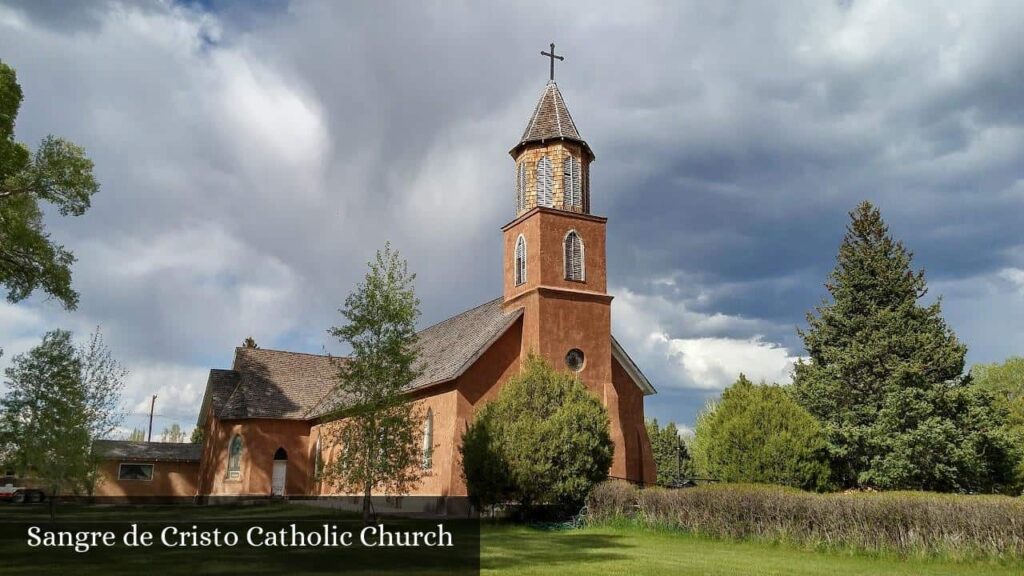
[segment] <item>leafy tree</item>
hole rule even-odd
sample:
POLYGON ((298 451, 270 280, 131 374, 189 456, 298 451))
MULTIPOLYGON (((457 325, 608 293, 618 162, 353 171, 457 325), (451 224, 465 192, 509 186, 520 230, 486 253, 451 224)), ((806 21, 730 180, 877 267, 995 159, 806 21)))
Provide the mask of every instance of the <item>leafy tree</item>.
POLYGON ((353 353, 344 361, 339 361, 330 424, 324 428, 326 442, 342 448, 334 459, 323 466, 320 476, 326 483, 346 493, 363 493, 363 520, 369 523, 371 512, 371 496, 374 489, 393 494, 402 493, 422 476, 420 447, 423 413, 406 395, 408 387, 417 375, 418 348, 416 344, 416 322, 419 316, 419 302, 414 293, 415 274, 410 273, 406 263, 388 243, 377 255, 363 281, 347 298, 341 312, 347 323, 328 332, 351 347, 353 353))
POLYGON ((864 201, 853 212, 826 287, 832 297, 807 315, 809 329, 799 331, 810 358, 797 364, 794 375, 795 398, 826 426, 833 478, 841 487, 870 486, 887 489, 978 490, 1005 484, 1002 474, 1006 439, 989 426, 998 415, 991 413, 991 403, 981 394, 969 389, 970 380, 962 377, 966 348, 942 319, 940 301, 924 306, 918 302, 927 292, 923 271, 911 269, 912 254, 889 234, 878 209, 864 201))
POLYGON ((7 446, 13 468, 46 483, 50 491, 51 518, 55 512, 56 496, 65 490, 90 493, 97 477, 98 457, 91 450, 94 441, 109 434, 119 422, 118 402, 125 372, 112 358, 97 331, 85 346, 75 349, 69 332, 57 330, 46 334, 41 344, 24 354, 16 356, 5 372, 7 391, 0 401, 0 442, 7 446))
POLYGON ((996 363, 975 365, 971 371, 976 387, 991 394, 996 407, 1006 411, 1004 430, 1016 449, 1014 457, 1016 461, 1015 481, 1013 491, 1019 492, 1024 483, 1024 357, 1011 357, 1001 364, 996 363))
POLYGON ((825 455, 826 439, 818 421, 794 401, 789 390, 778 385, 754 384, 741 374, 736 382, 724 391, 719 402, 710 404, 698 417, 693 445, 693 458, 701 473, 725 482, 749 482, 778 484, 809 489, 826 488, 829 472, 825 455))
POLYGON ((646 423, 648 437, 650 438, 652 449, 657 471, 657 484, 667 486, 677 486, 682 484, 688 479, 692 477, 692 472, 689 452, 675 424, 671 422, 660 428, 656 419, 648 419, 646 423))
POLYGON ((100 189, 93 175, 93 164, 86 156, 82 148, 64 139, 47 135, 33 154, 25 145, 14 140, 15 121, 23 96, 13 69, 0 60, 0 284, 8 288, 8 301, 19 302, 37 289, 41 289, 69 309, 75 309, 79 296, 71 287, 71 264, 75 261, 72 253, 51 240, 42 223, 43 212, 39 202, 53 204, 61 216, 80 216, 90 207, 90 197, 100 189))
POLYGON ((161 441, 163 442, 180 443, 185 441, 185 434, 181 429, 179 424, 173 423, 169 428, 165 428, 161 435, 161 441))
POLYGON ((203 429, 197 426, 192 431, 190 439, 190 442, 194 444, 202 444, 204 439, 204 433, 203 429))
POLYGON ((614 448, 610 437, 608 412, 574 375, 554 369, 541 358, 530 354, 521 373, 509 379, 494 400, 484 406, 464 434, 462 447, 463 473, 470 496, 479 505, 493 504, 507 498, 517 501, 527 509, 536 504, 558 504, 566 506, 580 506, 593 486, 606 479, 614 448))
POLYGON ((131 431, 131 432, 128 438, 129 441, 136 442, 144 442, 146 439, 146 435, 145 430, 136 428, 131 431))

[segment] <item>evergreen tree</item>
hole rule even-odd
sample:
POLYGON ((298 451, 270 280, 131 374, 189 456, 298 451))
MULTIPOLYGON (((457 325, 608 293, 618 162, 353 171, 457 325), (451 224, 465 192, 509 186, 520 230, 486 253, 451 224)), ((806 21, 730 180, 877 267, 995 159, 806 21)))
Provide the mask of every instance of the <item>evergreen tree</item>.
POLYGON ((134 428, 129 435, 128 440, 134 442, 144 442, 146 438, 146 433, 144 429, 134 428))
POLYGON ((679 486, 692 477, 692 471, 689 452, 675 424, 671 422, 660 428, 657 419, 648 419, 646 423, 647 433, 650 440, 657 471, 657 484, 664 486, 679 486))
POLYGON ((520 503, 528 513, 535 504, 559 504, 577 511, 594 485, 606 479, 614 450, 609 431, 609 415, 601 404, 573 374, 556 370, 541 358, 530 354, 521 373, 509 379, 496 398, 480 410, 462 437, 463 476, 471 499, 478 505, 486 505, 511 499, 520 503))
POLYGON ((204 433, 203 428, 195 427, 192 431, 190 438, 190 442, 194 444, 203 444, 204 437, 204 433))
POLYGON ((698 417, 693 445, 693 457, 700 473, 724 482, 748 482, 778 484, 809 489, 822 489, 827 487, 829 473, 826 458, 826 440, 820 424, 803 408, 794 401, 788 388, 765 384, 755 385, 741 373, 736 382, 723 392, 720 401, 710 404, 698 417))
POLYGON ((997 417, 988 398, 969 387, 969 379, 962 377, 966 348, 942 319, 940 301, 925 306, 918 302, 927 292, 923 270, 912 270, 912 254, 890 235, 878 209, 864 201, 853 212, 826 287, 832 298, 807 315, 809 329, 799 331, 810 358, 797 364, 794 375, 795 398, 826 426, 833 478, 842 487, 870 486, 888 489, 965 490, 992 488, 1002 483, 1007 440, 988 427, 997 417))
POLYGON ((406 262, 388 244, 377 255, 363 281, 346 299, 341 313, 347 322, 343 326, 330 329, 329 333, 350 346, 353 352, 347 359, 338 362, 337 382, 332 397, 335 403, 329 416, 331 422, 323 428, 325 441, 340 448, 335 458, 324 465, 320 477, 329 485, 346 493, 363 493, 363 520, 369 522, 371 515, 371 495, 375 489, 390 494, 402 494, 423 475, 421 448, 423 413, 407 396, 408 387, 418 374, 417 364, 419 353, 416 343, 416 322, 419 316, 419 302, 414 293, 415 274, 409 272, 406 262))

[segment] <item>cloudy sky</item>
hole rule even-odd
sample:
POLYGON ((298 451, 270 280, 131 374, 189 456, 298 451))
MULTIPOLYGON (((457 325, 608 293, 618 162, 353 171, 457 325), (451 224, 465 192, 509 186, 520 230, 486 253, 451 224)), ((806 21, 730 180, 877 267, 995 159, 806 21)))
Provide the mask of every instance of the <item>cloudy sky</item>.
POLYGON ((424 326, 497 296, 501 291, 500 226, 513 217, 513 164, 506 151, 516 142, 547 78, 547 61, 538 54, 553 40, 566 58, 556 77, 577 124, 599 158, 592 167, 593 212, 609 217, 608 260, 615 332, 661 393, 647 400, 647 414, 692 426, 699 408, 743 371, 753 378, 787 382, 791 365, 804 352, 795 330, 821 298, 849 210, 865 198, 879 205, 894 234, 909 245, 956 332, 968 344, 972 364, 1024 354, 1024 47, 1024 6, 1002 1, 965 3, 845 1, 763 2, 321 2, 83 3, 0 0, 0 59, 15 67, 26 97, 17 125, 17 139, 34 145, 48 132, 67 137, 87 148, 103 188, 85 217, 47 220, 48 229, 76 252, 75 279, 82 305, 73 314, 40 297, 0 308, 0 367, 56 326, 84 334, 99 324, 115 354, 132 371, 125 397, 131 412, 144 413, 150 394, 158 394, 156 429, 175 422, 192 427, 209 367, 229 367, 234 347, 250 334, 264 347, 314 352, 339 350, 325 332, 374 251, 390 238, 417 271, 424 326))

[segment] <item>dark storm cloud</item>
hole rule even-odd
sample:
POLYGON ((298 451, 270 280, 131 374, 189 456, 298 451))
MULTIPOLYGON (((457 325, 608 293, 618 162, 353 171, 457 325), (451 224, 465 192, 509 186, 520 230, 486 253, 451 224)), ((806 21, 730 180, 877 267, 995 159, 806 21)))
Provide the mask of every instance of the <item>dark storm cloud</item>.
POLYGON ((1013 327, 1024 321, 1024 238, 1019 217, 1024 204, 1024 45, 1017 41, 1024 11, 1002 3, 950 6, 866 2, 766 4, 686 3, 376 3, 215 1, 198 3, 0 4, 0 57, 16 66, 27 95, 17 134, 28 143, 55 131, 87 146, 104 187, 88 216, 49 224, 80 256, 75 278, 84 300, 75 316, 38 301, 0 309, 0 345, 17 352, 49 327, 103 325, 109 340, 137 373, 131 392, 140 400, 156 387, 184 412, 195 409, 205 369, 228 364, 232 347, 251 333, 264 345, 304 350, 338 349, 323 332, 375 249, 389 239, 411 260, 428 324, 496 296, 501 290, 500 227, 512 217, 512 165, 506 151, 517 141, 547 76, 539 51, 553 39, 567 58, 556 75, 579 129, 597 153, 592 186, 594 212, 609 216, 609 271, 616 333, 663 393, 647 402, 651 414, 692 424, 696 410, 742 369, 756 379, 784 380, 792 360, 803 353, 794 329, 821 298, 850 209, 865 198, 879 204, 894 233, 914 251, 974 359, 989 361, 1024 351, 1024 341, 1013 327), (1003 312, 994 322, 981 321, 990 308, 1003 312))

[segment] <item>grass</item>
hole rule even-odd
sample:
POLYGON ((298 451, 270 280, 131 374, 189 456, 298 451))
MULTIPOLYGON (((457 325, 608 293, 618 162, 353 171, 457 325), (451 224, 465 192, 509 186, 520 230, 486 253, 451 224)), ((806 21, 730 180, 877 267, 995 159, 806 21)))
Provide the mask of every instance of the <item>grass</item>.
MULTIPOLYGON (((484 523, 482 531, 482 573, 489 576, 598 574, 602 576, 660 574, 713 576, 784 575, 873 576, 878 575, 995 576, 1024 574, 1024 562, 951 561, 933 558, 900 558, 895 555, 812 551, 782 544, 718 540, 669 531, 623 524, 597 526, 578 530, 550 531, 518 525, 484 523)), ((112 550, 100 555, 46 554, 33 557, 31 567, 2 561, 24 553, 24 539, 0 539, 0 574, 73 574, 77 576, 159 572, 163 574, 242 574, 381 573, 377 570, 360 570, 351 564, 348 552, 332 550, 327 563, 322 556, 304 559, 302 550, 288 550, 275 555, 255 554, 243 548, 226 551, 204 551, 201 564, 175 550, 149 549, 143 557, 126 555, 123 550, 112 550)), ((146 507, 124 508, 67 506, 58 512, 62 520, 87 521, 103 520, 119 513, 146 522, 176 521, 215 522, 232 520, 287 521, 344 521, 344 516, 332 510, 298 505, 271 505, 236 507, 146 507)), ((0 507, 0 525, 13 520, 45 522, 45 507, 0 507)), ((390 573, 445 574, 440 558, 436 562, 424 561, 390 573)))
POLYGON ((783 545, 708 539, 675 532, 628 526, 607 526, 555 532, 538 530, 520 526, 486 526, 482 535, 482 574, 497 576, 583 575, 628 576, 671 574, 681 576, 798 576, 808 575, 849 576, 965 576, 1018 576, 1024 572, 1024 563, 955 562, 933 559, 902 559, 896 556, 810 551, 783 545))

